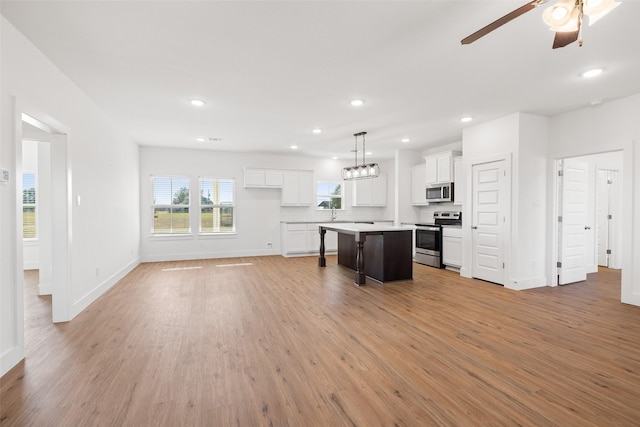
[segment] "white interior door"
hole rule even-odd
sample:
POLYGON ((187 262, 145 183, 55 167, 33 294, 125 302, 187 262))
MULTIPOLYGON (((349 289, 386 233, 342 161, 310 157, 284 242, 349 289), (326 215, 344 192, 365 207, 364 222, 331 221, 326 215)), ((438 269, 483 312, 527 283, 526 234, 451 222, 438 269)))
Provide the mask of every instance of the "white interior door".
POLYGON ((598 265, 606 267, 609 267, 609 258, 608 254, 609 244, 609 196, 608 191, 609 171, 605 170, 599 170, 597 176, 596 199, 597 242, 597 249, 598 265))
POLYGON ((503 236, 503 225, 505 221, 504 211, 505 189, 505 160, 487 163, 472 165, 472 182, 472 277, 504 285, 503 236))
POLYGON ((586 241, 585 232, 589 231, 587 223, 587 194, 588 164, 574 159, 566 159, 563 163, 563 174, 561 182, 562 192, 562 220, 560 224, 560 253, 559 284, 561 285, 586 280, 586 241))

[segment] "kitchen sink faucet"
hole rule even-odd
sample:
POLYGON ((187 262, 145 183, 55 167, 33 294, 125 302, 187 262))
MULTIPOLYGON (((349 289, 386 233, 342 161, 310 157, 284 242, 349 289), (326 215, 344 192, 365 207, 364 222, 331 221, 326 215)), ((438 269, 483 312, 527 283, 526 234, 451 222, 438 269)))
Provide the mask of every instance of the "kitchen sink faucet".
POLYGON ((331 208, 331 221, 334 221, 336 219, 337 215, 335 206, 331 208))

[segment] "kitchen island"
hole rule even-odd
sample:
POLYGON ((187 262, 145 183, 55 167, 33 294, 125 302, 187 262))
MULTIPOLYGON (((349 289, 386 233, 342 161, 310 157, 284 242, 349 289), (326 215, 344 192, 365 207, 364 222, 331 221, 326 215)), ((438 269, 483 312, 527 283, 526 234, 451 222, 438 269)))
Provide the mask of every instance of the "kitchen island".
POLYGON ((326 267, 324 238, 327 231, 338 232, 338 264, 342 265, 355 270, 355 285, 358 286, 366 283, 366 277, 381 282, 412 279, 413 228, 408 226, 396 226, 365 223, 326 223, 318 225, 320 236, 320 252, 318 262, 319 267, 326 267))

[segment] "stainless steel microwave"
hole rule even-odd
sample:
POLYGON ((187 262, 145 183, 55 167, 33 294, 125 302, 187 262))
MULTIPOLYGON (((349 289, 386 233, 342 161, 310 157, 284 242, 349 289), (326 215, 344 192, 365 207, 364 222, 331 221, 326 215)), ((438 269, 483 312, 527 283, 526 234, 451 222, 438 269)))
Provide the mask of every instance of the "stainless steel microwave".
POLYGON ((454 199, 454 183, 442 183, 440 184, 435 184, 427 185, 426 192, 426 198, 427 202, 452 202, 454 199))

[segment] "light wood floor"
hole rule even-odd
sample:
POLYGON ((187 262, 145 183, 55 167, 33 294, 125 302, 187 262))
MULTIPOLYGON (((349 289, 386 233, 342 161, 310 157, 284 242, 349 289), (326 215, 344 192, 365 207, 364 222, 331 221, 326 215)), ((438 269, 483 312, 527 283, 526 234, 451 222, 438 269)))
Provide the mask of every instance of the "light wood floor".
POLYGON ((354 288, 352 272, 336 264, 335 256, 328 258, 328 268, 318 268, 316 257, 291 258, 267 257, 142 264, 69 324, 50 324, 50 302, 31 291, 27 297, 26 360, 0 380, 1 405, 0 424, 10 426, 388 426, 638 426, 640 422, 640 308, 620 303, 620 272, 605 269, 585 282, 567 286, 516 292, 485 282, 460 278, 456 273, 414 264, 414 280, 354 288))

